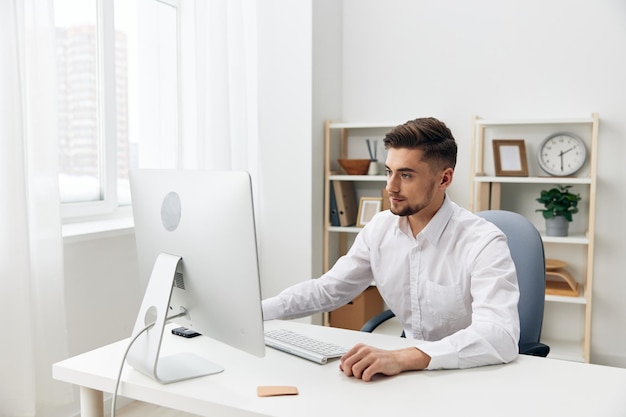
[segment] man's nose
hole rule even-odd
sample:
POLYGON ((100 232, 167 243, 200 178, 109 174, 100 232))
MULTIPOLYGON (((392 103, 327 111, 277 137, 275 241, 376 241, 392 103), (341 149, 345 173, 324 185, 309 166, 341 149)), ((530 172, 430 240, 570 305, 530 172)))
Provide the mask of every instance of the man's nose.
POLYGON ((386 189, 388 193, 394 193, 398 191, 398 180, 397 176, 393 175, 394 174, 389 174, 387 178, 387 182, 386 189))

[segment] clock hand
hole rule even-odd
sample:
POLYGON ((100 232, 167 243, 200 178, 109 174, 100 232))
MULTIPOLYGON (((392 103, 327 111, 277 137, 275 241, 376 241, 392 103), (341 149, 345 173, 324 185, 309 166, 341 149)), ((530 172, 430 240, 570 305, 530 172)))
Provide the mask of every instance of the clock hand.
POLYGON ((576 147, 571 147, 573 148, 570 148, 564 151, 561 151, 560 155, 562 156, 564 154, 574 149, 576 147))

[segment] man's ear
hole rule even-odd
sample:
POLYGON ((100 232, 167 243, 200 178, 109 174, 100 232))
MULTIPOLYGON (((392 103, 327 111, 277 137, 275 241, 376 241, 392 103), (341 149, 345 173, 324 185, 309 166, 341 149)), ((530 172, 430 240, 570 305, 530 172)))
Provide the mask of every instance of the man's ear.
POLYGON ((453 168, 446 168, 442 173, 440 186, 444 189, 448 188, 451 185, 453 178, 454 171, 453 168))

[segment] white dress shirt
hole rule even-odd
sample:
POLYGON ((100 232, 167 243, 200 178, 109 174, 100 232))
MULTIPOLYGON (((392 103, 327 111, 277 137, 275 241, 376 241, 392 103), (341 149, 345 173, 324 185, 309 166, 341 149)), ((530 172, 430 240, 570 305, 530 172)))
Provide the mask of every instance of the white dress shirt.
POLYGON ((263 301, 264 319, 288 319, 306 316, 318 312, 331 311, 348 303, 374 282, 388 307, 393 311, 405 330, 406 337, 429 342, 415 344, 432 358, 427 369, 462 368, 509 362, 517 357, 520 327, 517 306, 519 295, 516 272, 504 234, 497 227, 454 203, 446 196, 441 208, 422 231, 414 238, 406 217, 399 217, 386 210, 375 215, 358 235, 349 251, 324 276, 294 285, 276 296, 263 301))

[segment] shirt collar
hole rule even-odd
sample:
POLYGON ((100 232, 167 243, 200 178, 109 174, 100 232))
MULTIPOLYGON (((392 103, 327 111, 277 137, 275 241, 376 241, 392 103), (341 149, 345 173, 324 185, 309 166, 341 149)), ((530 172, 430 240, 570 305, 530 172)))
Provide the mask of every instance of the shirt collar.
MULTIPOLYGON (((453 204, 446 194, 444 196, 444 200, 440 208, 422 231, 418 234, 418 238, 421 235, 428 240, 431 244, 435 245, 441 237, 445 228, 453 214, 454 210, 453 204)), ((397 231, 408 235, 413 236, 406 216, 398 216, 397 231)))
POLYGON ((435 245, 441 237, 445 228, 453 214, 454 210, 452 201, 448 197, 447 195, 444 195, 444 200, 440 208, 426 226, 421 232, 431 244, 435 245))

